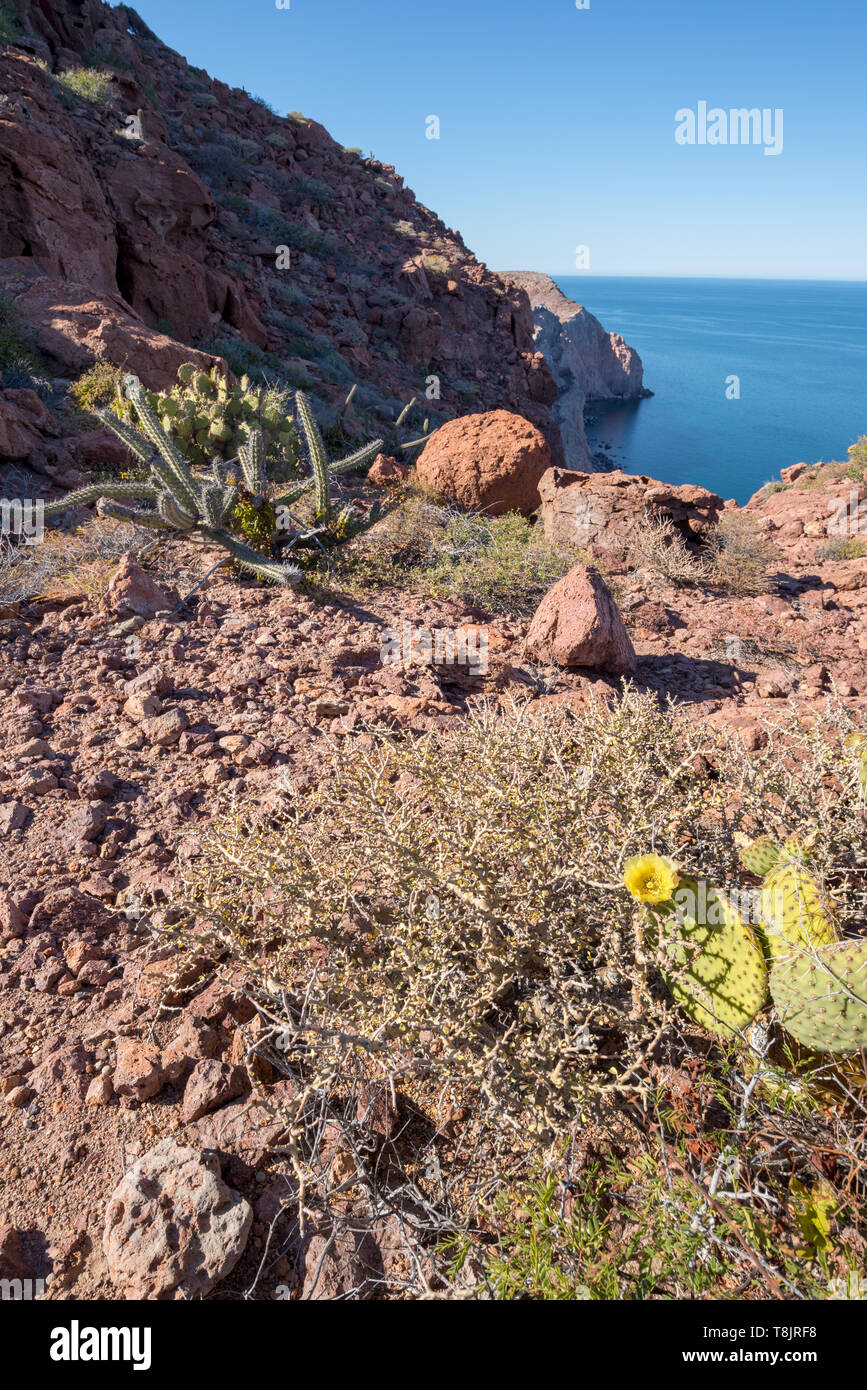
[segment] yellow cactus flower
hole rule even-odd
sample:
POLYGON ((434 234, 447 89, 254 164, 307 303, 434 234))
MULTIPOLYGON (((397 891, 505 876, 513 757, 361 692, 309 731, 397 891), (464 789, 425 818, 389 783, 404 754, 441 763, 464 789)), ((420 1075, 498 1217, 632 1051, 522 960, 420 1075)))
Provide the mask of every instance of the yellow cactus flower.
POLYGON ((671 860, 655 854, 632 856, 624 865, 623 880, 633 897, 640 902, 656 904, 669 900, 672 896, 678 880, 678 873, 671 860))

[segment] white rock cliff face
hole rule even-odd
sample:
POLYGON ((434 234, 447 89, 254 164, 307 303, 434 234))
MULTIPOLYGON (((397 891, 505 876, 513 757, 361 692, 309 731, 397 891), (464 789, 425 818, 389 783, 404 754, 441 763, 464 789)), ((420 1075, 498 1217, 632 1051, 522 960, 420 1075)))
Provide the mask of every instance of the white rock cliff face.
POLYGON ((584 307, 567 298, 548 275, 534 272, 500 272, 501 278, 527 291, 535 322, 535 348, 544 354, 557 382, 558 396, 552 412, 560 427, 567 467, 577 471, 596 471, 584 430, 584 409, 586 401, 639 398, 643 393, 643 367, 638 353, 617 334, 607 332, 599 321, 584 307))

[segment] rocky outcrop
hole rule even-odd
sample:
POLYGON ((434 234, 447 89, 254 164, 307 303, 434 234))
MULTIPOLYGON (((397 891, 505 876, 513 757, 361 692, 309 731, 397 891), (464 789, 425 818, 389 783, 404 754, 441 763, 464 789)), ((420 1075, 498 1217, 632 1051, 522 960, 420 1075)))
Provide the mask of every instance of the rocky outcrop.
POLYGON ((226 371, 224 359, 191 348, 155 328, 150 328, 118 293, 99 295, 86 286, 70 280, 39 273, 37 266, 26 257, 0 261, 0 292, 10 300, 19 316, 31 327, 37 349, 53 360, 60 372, 74 376, 103 358, 137 375, 150 389, 162 389, 174 383, 179 365, 190 361, 207 371, 216 364, 226 371))
POLYGON ((36 393, 28 389, 11 389, 0 390, 0 460, 29 460, 42 449, 44 436, 57 436, 60 432, 54 418, 36 393))
POLYGON ((633 673, 636 668, 636 655, 613 596, 598 571, 592 567, 575 566, 546 593, 533 618, 526 639, 527 650, 544 659, 565 667, 590 668, 605 674, 620 675, 633 673))
POLYGON ((480 511, 492 516, 513 510, 528 515, 538 508, 540 500, 538 488, 539 479, 550 468, 550 450, 543 433, 527 420, 503 410, 467 416, 442 426, 425 447, 417 462, 417 475, 420 482, 438 496, 471 511, 480 511))
POLYGON ((525 291, 529 298, 535 325, 535 344, 551 367, 557 386, 557 397, 553 412, 560 429, 567 467, 592 470, 593 463, 584 428, 585 402, 615 399, 636 399, 644 394, 642 364, 637 352, 616 333, 609 333, 587 309, 566 297, 548 275, 532 272, 506 272, 502 277, 510 284, 525 291))
POLYGON ((631 475, 618 470, 607 473, 584 473, 552 468, 540 479, 539 488, 546 537, 556 544, 583 547, 593 545, 615 552, 628 548, 633 542, 648 513, 670 520, 688 542, 699 542, 716 521, 724 506, 722 498, 698 486, 665 484, 643 475, 631 475))

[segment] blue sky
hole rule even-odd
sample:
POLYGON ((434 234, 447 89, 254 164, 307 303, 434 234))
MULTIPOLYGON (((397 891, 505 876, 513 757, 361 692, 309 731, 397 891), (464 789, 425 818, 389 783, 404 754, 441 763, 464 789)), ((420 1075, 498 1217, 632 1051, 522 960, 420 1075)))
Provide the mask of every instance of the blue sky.
POLYGON ((573 0, 293 0, 282 10, 270 0, 137 0, 137 10, 160 37, 197 67, 264 98, 281 114, 297 109, 323 123, 336 139, 395 165, 419 199, 461 232, 470 247, 494 269, 536 269, 559 275, 576 274, 576 248, 587 246, 590 275, 691 275, 867 280, 867 109, 863 100, 867 11, 857 0, 689 0, 589 0, 589 9, 578 10, 573 0), (702 100, 711 108, 783 109, 783 148, 778 156, 766 155, 761 145, 679 145, 675 140, 675 112, 696 109, 702 100), (440 140, 426 139, 426 117, 440 118, 440 140))

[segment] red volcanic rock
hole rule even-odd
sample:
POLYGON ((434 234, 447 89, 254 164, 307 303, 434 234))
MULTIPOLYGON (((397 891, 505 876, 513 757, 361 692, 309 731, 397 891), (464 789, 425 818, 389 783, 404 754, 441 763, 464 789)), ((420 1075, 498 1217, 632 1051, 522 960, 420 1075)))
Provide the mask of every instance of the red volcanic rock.
POLYGON ((550 466, 550 449, 542 432, 526 419, 504 410, 495 410, 479 415, 464 416, 443 425, 424 448, 417 465, 418 480, 442 498, 456 503, 468 510, 480 510, 491 516, 514 510, 528 515, 539 506, 538 481, 550 466))
POLYGON ((598 545, 615 552, 630 544, 643 525, 648 512, 671 521, 687 540, 699 541, 714 524, 723 508, 723 499, 699 486, 664 484, 643 475, 632 475, 619 470, 605 473, 584 473, 552 468, 540 480, 539 486, 546 537, 555 544, 581 546, 598 545))
POLYGON ((28 460, 42 449, 44 435, 57 436, 60 432, 54 419, 38 395, 30 389, 7 389, 0 392, 0 459, 28 460))
POLYGON ((158 612, 167 612, 171 607, 170 601, 151 577, 130 556, 126 554, 112 579, 106 595, 106 604, 112 611, 152 618, 158 612))
POLYGON ((410 475, 410 469, 399 461, 384 454, 378 454, 367 475, 367 481, 377 487, 390 487, 398 485, 410 475))
POLYGON ((41 69, 30 56, 6 49, 0 57, 0 90, 15 94, 15 101, 5 103, 0 119, 0 257, 32 257, 45 273, 90 285, 95 292, 111 292, 115 287, 117 242, 106 197, 95 170, 76 137, 76 120, 57 99, 50 73, 41 69))
POLYGON ((150 141, 142 146, 122 149, 103 174, 115 220, 121 263, 120 281, 126 301, 151 325, 164 320, 183 326, 183 335, 195 338, 211 330, 204 258, 204 235, 217 216, 213 197, 182 156, 158 142, 150 141))
POLYGON ((153 1045, 124 1036, 117 1043, 117 1061, 112 1080, 115 1092, 119 1095, 131 1097, 141 1102, 149 1099, 161 1089, 166 1080, 159 1049, 153 1045))
POLYGON ((207 371, 216 364, 227 370, 224 360, 191 348, 146 325, 118 294, 100 296, 81 284, 31 272, 28 277, 15 276, 23 261, 0 262, 0 292, 13 294, 16 313, 35 330, 36 346, 68 372, 78 373, 93 365, 97 359, 104 358, 139 376, 149 389, 163 389, 174 384, 179 366, 189 361, 207 371))
POLYGON ((103 470, 114 470, 129 467, 134 457, 132 453, 119 437, 107 428, 98 428, 67 439, 63 442, 79 463, 93 473, 103 470))
POLYGON ((527 649, 540 657, 566 667, 587 667, 612 675, 632 673, 636 667, 636 655, 617 606, 601 575, 593 567, 577 566, 557 582, 544 597, 533 618, 526 639, 527 649))
POLYGON ((192 1123, 243 1093, 246 1087, 246 1071, 241 1067, 213 1058, 199 1060, 195 1064, 186 1085, 183 1102, 182 1117, 185 1123, 192 1123))

